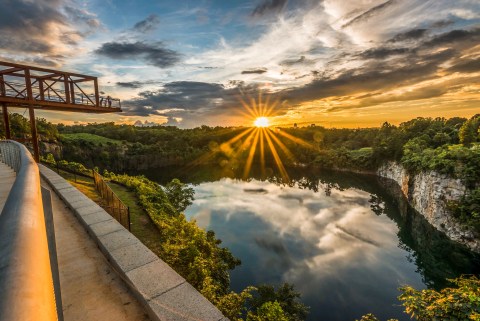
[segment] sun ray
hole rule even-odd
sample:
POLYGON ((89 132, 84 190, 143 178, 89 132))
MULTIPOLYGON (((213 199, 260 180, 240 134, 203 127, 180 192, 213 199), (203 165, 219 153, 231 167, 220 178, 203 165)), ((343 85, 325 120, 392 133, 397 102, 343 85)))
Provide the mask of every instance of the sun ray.
POLYGON ((267 133, 280 148, 291 161, 296 161, 296 159, 292 152, 289 150, 283 142, 281 142, 279 138, 275 136, 275 134, 272 130, 268 129, 267 128, 266 135, 267 133))
POLYGON ((276 108, 279 103, 277 99, 276 101, 275 101, 271 104, 267 104, 266 107, 265 115, 270 115, 272 114, 274 109, 276 108))
POLYGON ((290 180, 287 172, 273 143, 265 129, 265 135, 267 142, 268 145, 271 151, 277 166, 283 179, 287 182, 291 181, 290 180))
POLYGON ((288 139, 305 147, 312 149, 316 149, 317 148, 313 145, 299 138, 292 135, 281 130, 280 129, 277 133, 282 136, 288 139))
POLYGON ((239 157, 244 150, 250 145, 251 145, 252 140, 257 130, 250 131, 250 134, 249 134, 238 148, 236 148, 236 151, 232 153, 231 157, 234 158, 235 158, 239 157))
POLYGON ((264 112, 263 107, 264 105, 262 101, 262 93, 260 90, 258 93, 258 102, 259 106, 262 106, 261 115, 265 115, 264 112))
POLYGON ((232 138, 226 142, 225 143, 230 145, 234 143, 255 129, 256 128, 249 128, 232 138))
POLYGON ((253 161, 257 146, 260 135, 260 133, 261 129, 257 129, 255 132, 255 135, 253 143, 251 146, 247 160, 245 166, 243 176, 244 179, 247 179, 250 172, 253 161))
POLYGON ((265 161, 265 153, 264 132, 264 128, 259 128, 260 132, 260 156, 261 172, 262 178, 265 178, 266 176, 265 161))
POLYGON ((256 102, 254 98, 252 96, 250 99, 251 103, 251 105, 254 111, 256 116, 254 117, 258 117, 262 114, 261 113, 259 109, 259 107, 256 102))
POLYGON ((251 116, 253 118, 257 117, 257 116, 254 111, 250 106, 242 97, 238 97, 239 100, 241 104, 247 111, 251 116))

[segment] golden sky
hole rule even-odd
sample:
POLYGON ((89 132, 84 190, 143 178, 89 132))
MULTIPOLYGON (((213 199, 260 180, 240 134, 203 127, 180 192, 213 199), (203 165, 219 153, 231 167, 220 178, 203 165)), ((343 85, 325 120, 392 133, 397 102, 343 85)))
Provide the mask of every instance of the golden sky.
MULTIPOLYGON (((203 125, 220 126, 252 125, 252 119, 244 116, 245 109, 241 101, 271 106, 270 121, 273 125, 314 124, 330 127, 355 127, 378 126, 387 121, 395 124, 417 117, 470 117, 480 111, 480 2, 464 0, 372 0, 352 1, 330 0, 172 1, 99 1, 41 0, 35 1, 19 0, 17 6, 6 6, 0 13, 0 32, 5 35, 0 41, 0 59, 98 76, 102 92, 122 99, 123 114, 88 114, 40 112, 36 114, 56 123, 80 123, 113 121, 121 123, 166 124, 188 127, 203 125)), ((10 109, 22 113, 22 109, 10 109)))

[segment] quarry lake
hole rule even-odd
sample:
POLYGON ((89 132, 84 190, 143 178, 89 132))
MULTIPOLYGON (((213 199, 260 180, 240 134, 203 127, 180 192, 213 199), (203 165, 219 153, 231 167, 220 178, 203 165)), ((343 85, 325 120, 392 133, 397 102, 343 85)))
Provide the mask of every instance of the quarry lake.
POLYGON ((292 174, 291 183, 283 184, 280 179, 273 175, 266 179, 251 178, 247 180, 217 176, 214 181, 186 175, 180 179, 192 183, 195 190, 195 201, 186 211, 187 218, 196 220, 199 226, 214 231, 224 246, 242 261, 241 265, 231 272, 231 285, 233 290, 240 291, 249 285, 292 283, 302 296, 302 301, 311 308, 308 320, 352 321, 371 311, 380 319, 395 318, 402 320, 410 320, 397 298, 399 286, 407 284, 419 289, 429 287, 439 289, 447 285, 445 279, 456 277, 462 274, 479 273, 480 262, 478 257, 462 247, 454 244, 434 229, 419 215, 412 210, 394 187, 380 182, 374 176, 296 169, 292 174))

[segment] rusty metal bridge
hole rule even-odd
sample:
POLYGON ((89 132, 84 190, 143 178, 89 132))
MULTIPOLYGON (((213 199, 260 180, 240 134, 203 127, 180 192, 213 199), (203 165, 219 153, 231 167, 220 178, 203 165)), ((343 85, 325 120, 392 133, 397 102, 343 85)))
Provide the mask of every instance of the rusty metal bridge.
POLYGON ((104 113, 121 112, 121 104, 119 99, 115 99, 108 96, 100 96, 97 77, 24 65, 0 61, 0 102, 3 112, 6 138, 11 139, 10 127, 8 116, 8 107, 24 107, 29 109, 32 141, 35 160, 39 161, 38 141, 35 120, 34 109, 69 112, 104 113))

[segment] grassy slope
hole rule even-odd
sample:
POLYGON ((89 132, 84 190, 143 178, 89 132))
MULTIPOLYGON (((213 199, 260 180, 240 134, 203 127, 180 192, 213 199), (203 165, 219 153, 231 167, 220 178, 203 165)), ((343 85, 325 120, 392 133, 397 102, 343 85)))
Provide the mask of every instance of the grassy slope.
MULTIPOLYGON (((133 234, 144 244, 151 250, 158 255, 159 253, 160 236, 158 232, 157 228, 148 215, 138 204, 137 198, 134 192, 130 191, 125 187, 114 183, 107 183, 122 201, 122 202, 130 208, 131 224, 131 233, 133 234)), ((71 173, 60 170, 60 175, 69 181, 74 186, 87 196, 98 204, 103 207, 104 203, 96 189, 92 178, 77 175, 75 180, 75 176, 71 173)))
POLYGON ((112 139, 101 136, 96 135, 87 133, 76 133, 72 134, 62 134, 61 136, 61 140, 66 141, 77 141, 81 140, 91 142, 95 144, 121 144, 123 143, 119 140, 112 139))
POLYGON ((158 255, 160 252, 159 243, 160 245, 160 235, 158 232, 157 228, 148 215, 138 203, 135 193, 129 190, 124 186, 110 182, 108 184, 114 192, 130 210, 131 228, 131 233, 133 234, 144 244, 151 250, 158 255))

